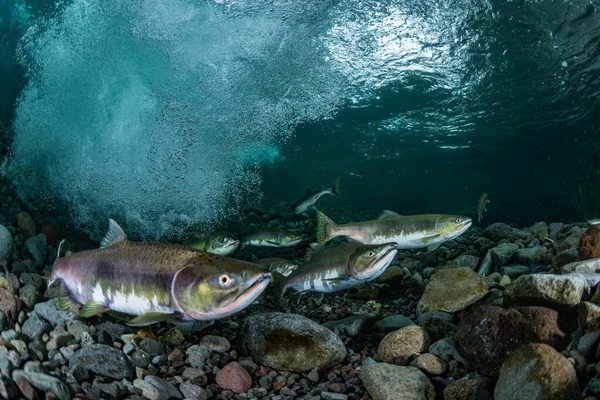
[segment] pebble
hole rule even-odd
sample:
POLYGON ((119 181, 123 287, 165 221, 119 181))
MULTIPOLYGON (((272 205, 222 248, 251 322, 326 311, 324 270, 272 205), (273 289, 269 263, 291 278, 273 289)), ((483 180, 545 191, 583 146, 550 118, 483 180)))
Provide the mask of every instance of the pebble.
POLYGON ((224 389, 228 389, 236 393, 244 393, 252 386, 252 379, 250 375, 239 363, 234 361, 228 364, 218 372, 215 379, 217 384, 224 389))
POLYGON ((360 377, 361 381, 373 400, 434 400, 436 396, 435 388, 425 374, 415 367, 407 366, 401 366, 384 363, 376 363, 378 364, 369 365, 362 367, 360 377))
POLYGON ((205 363, 207 359, 210 355, 210 349, 204 345, 193 345, 186 350, 187 360, 186 358, 186 363, 190 365, 195 368, 201 368, 205 363))
POLYGON ((179 399, 183 398, 183 397, 179 390, 171 383, 159 377, 152 375, 148 375, 144 377, 144 381, 156 387, 160 392, 166 399, 179 399))
POLYGON ((415 325, 411 325, 387 334, 379 344, 378 353, 383 361, 388 363, 403 364, 407 364, 409 359, 412 355, 420 353, 425 351, 429 345, 429 336, 426 330, 419 326, 415 325))
POLYGON ((31 372, 27 372, 20 370, 15 370, 12 374, 13 379, 17 382, 22 378, 39 390, 47 392, 48 391, 53 393, 59 400, 70 400, 71 398, 69 388, 57 378, 52 376, 40 373, 31 372))
POLYGON ((218 336, 208 335, 204 335, 200 341, 200 343, 208 348, 213 351, 220 353, 224 353, 228 351, 231 347, 229 341, 225 338, 218 336))
POLYGON ((325 400, 347 400, 348 396, 345 394, 330 392, 321 392, 321 398, 325 400))
POLYGON ((185 338, 181 332, 177 329, 173 327, 167 330, 164 334, 159 337, 160 340, 172 346, 177 346, 183 344, 185 340, 185 338))
POLYGON ((26 336, 30 339, 33 339, 37 337, 41 337, 45 333, 49 332, 51 330, 51 326, 46 321, 42 319, 34 312, 32 312, 31 316, 26 320, 22 327, 22 334, 26 336))
POLYGON ((448 367, 447 363, 442 360, 436 356, 430 353, 425 353, 418 356, 411 362, 411 366, 416 367, 425 372, 431 375, 442 375, 446 373, 448 367))
POLYGON ((188 382, 184 382, 179 386, 179 390, 183 395, 185 399, 196 400, 207 400, 209 396, 206 390, 200 386, 188 382))
POLYGON ((147 353, 151 356, 155 356, 164 355, 165 351, 164 345, 158 341, 150 338, 147 338, 142 340, 139 344, 140 349, 141 349, 147 353))

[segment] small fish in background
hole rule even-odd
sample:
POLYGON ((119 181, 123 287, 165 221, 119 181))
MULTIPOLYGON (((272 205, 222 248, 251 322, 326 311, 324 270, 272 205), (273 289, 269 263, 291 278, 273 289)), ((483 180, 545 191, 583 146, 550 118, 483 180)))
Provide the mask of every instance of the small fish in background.
POLYGON ((486 206, 486 204, 490 203, 487 193, 483 193, 480 197, 478 201, 478 222, 480 225, 483 218, 483 213, 487 211, 486 206))
POLYGON ((212 324, 214 320, 229 316, 247 307, 265 290, 272 275, 261 265, 199 251, 184 245, 164 243, 131 242, 117 223, 111 219, 108 232, 102 241, 100 248, 73 253, 60 257, 60 249, 49 280, 49 286, 56 282, 61 283, 61 293, 59 297, 60 310, 77 311, 85 318, 109 313, 120 319, 128 318, 122 314, 136 316, 126 323, 131 326, 143 326, 166 321, 175 324, 181 331, 198 330, 212 324))
POLYGON ((209 253, 226 256, 234 252, 240 246, 240 240, 233 235, 223 231, 218 231, 213 233, 189 242, 188 246, 195 249, 205 251, 209 253))
POLYGON ((362 179, 364 179, 364 173, 362 172, 357 173, 355 172, 348 172, 347 175, 362 179))
POLYGON ((354 287, 377 278, 384 272, 391 263, 398 251, 396 243, 389 243, 378 245, 364 245, 353 242, 346 242, 328 248, 313 243, 305 258, 305 262, 292 272, 281 287, 281 297, 289 289, 298 292, 312 291, 329 293, 354 287))
POLYGON ((283 221, 283 225, 289 228, 296 228, 305 226, 310 224, 311 220, 310 216, 306 213, 297 214, 291 215, 284 217, 283 221))
POLYGON ((307 188, 307 193, 304 197, 294 204, 294 210, 296 214, 300 214, 306 212, 309 208, 313 207, 316 203, 323 195, 328 194, 335 196, 340 197, 339 185, 340 183, 340 178, 338 177, 331 186, 325 189, 320 189, 315 191, 311 191, 310 188, 307 188))
POLYGON ((587 220, 587 223, 590 225, 595 225, 600 224, 600 218, 595 218, 597 219, 593 219, 587 220))
POLYGON ((250 233, 244 234, 241 238, 241 244, 244 246, 271 247, 291 247, 300 243, 303 239, 303 237, 297 233, 281 229, 273 228, 262 228, 250 233))
POLYGON ((471 226, 471 218, 454 215, 431 214, 403 216, 385 209, 376 220, 365 221, 346 224, 337 224, 324 214, 317 210, 317 240, 318 244, 324 244, 333 238, 339 236, 345 236, 362 244, 381 244, 393 242, 397 243, 399 249, 405 249, 426 248, 430 251, 435 250, 444 242, 459 236, 471 226))
POLYGON ((255 261, 255 263, 266 267, 272 274, 276 272, 287 278, 294 270, 298 268, 298 264, 289 260, 281 258, 266 258, 255 261))

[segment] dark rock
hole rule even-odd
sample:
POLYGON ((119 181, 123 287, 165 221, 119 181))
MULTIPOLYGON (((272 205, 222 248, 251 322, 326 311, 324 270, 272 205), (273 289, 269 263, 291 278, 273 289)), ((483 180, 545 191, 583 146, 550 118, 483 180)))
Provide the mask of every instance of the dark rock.
POLYGON ((29 383, 39 390, 52 393, 60 400, 70 400, 71 397, 69 388, 57 378, 52 376, 40 373, 31 372, 27 372, 19 370, 15 370, 12 375, 13 378, 16 382, 22 378, 26 379, 29 383))
POLYGON ((147 338, 142 340, 139 344, 140 348, 147 353, 152 356, 156 356, 161 355, 165 353, 165 349, 163 344, 151 338, 147 338))
POLYGON ((577 261, 580 258, 576 249, 568 249, 559 253, 552 258, 552 265, 554 270, 558 273, 562 273, 562 267, 566 265, 577 261))
POLYGON ((40 290, 45 286, 45 282, 43 278, 38 274, 32 273, 22 273, 19 277, 20 282, 24 285, 28 285, 29 284, 33 286, 38 290, 40 290))
POLYGON ((10 378, 4 377, 0 377, 0 397, 4 399, 15 399, 19 398, 20 391, 18 387, 14 381, 10 378))
POLYGON ((335 332, 337 330, 340 334, 344 334, 352 337, 368 331, 372 328, 375 319, 375 315, 371 314, 364 315, 357 315, 348 317, 340 320, 330 321, 321 325, 335 332))
POLYGON ((165 397, 169 399, 179 399, 183 398, 183 397, 179 390, 171 383, 161 378, 151 375, 149 375, 144 378, 145 382, 149 383, 159 389, 160 393, 165 397))
POLYGON ((99 337, 103 332, 109 335, 110 344, 115 341, 120 340, 123 335, 130 334, 134 332, 132 328, 121 324, 117 324, 109 321, 106 321, 96 326, 99 337))
POLYGON ((380 320, 375 323, 375 327, 380 331, 386 333, 403 328, 403 327, 411 325, 416 325, 414 321, 402 315, 391 315, 380 320))
POLYGON ((502 364, 511 352, 523 344, 532 342, 547 343, 561 350, 569 344, 569 335, 574 328, 572 321, 570 331, 563 331, 564 327, 559 325, 559 316, 556 311, 542 307, 518 307, 506 309, 498 306, 488 305, 481 305, 468 314, 460 321, 455 338, 458 351, 472 366, 476 370, 487 375, 496 376, 502 364))
POLYGON ((40 293, 32 284, 27 284, 19 289, 19 296, 27 308, 32 309, 40 297, 40 293))
POLYGON ((508 262, 519 249, 518 245, 514 243, 503 243, 498 246, 490 250, 493 265, 496 271, 497 271, 503 266, 507 264, 508 262))
POLYGON ((484 231, 483 236, 492 240, 498 242, 504 239, 511 241, 517 240, 517 236, 514 229, 508 225, 503 223, 494 223, 494 224, 487 226, 484 231))
POLYGON ((14 329, 14 323, 12 319, 7 316, 4 312, 0 311, 0 332, 5 330, 14 329))
POLYGON ((58 299, 53 299, 46 302, 39 303, 35 304, 34 309, 37 314, 42 318, 49 322, 54 326, 60 325, 67 326, 71 322, 75 320, 80 318, 77 314, 73 312, 69 312, 58 310, 58 299))
POLYGON ((82 348, 76 352, 69 362, 69 367, 72 368, 77 364, 79 364, 95 374, 118 380, 125 378, 131 380, 134 376, 134 370, 130 362, 122 352, 106 345, 98 344, 94 344, 82 348))
POLYGON ((419 322, 419 325, 425 329, 428 333, 432 342, 435 342, 441 339, 453 337, 457 330, 457 326, 454 324, 441 319, 432 318, 428 318, 419 322))
POLYGON ((179 387, 180 392, 183 394, 184 398, 192 400, 208 400, 208 394, 206 390, 200 386, 187 382, 183 382, 179 387))
POLYGON ((512 279, 517 279, 519 276, 530 273, 530 268, 529 266, 521 265, 506 265, 508 266, 504 266, 499 270, 501 271, 501 275, 505 275, 512 279))

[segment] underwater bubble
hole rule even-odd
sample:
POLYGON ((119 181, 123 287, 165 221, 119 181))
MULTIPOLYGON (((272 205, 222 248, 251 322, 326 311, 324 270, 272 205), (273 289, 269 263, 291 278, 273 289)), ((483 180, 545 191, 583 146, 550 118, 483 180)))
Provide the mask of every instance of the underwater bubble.
POLYGON ((342 78, 321 62, 327 50, 313 39, 324 29, 310 13, 319 13, 319 7, 304 7, 303 19, 292 19, 297 3, 281 4, 290 12, 241 12, 222 1, 217 3, 177 0, 165 4, 157 0, 120 1, 116 0, 89 1, 73 0, 48 19, 40 19, 20 41, 19 59, 27 71, 28 83, 17 103, 12 154, 7 170, 18 189, 19 196, 33 207, 51 204, 62 214, 68 213, 77 226, 98 238, 103 234, 108 218, 118 220, 132 237, 156 239, 181 235, 191 224, 207 227, 234 213, 257 193, 261 178, 255 167, 263 161, 272 163, 278 156, 277 145, 286 141, 297 124, 327 116, 341 99, 342 78))

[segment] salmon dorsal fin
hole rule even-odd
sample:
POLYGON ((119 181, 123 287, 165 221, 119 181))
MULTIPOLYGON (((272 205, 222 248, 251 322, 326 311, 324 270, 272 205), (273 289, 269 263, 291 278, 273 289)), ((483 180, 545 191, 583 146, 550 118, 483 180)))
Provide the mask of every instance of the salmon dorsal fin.
POLYGON ((378 219, 382 219, 401 216, 401 215, 392 211, 388 210, 383 210, 379 215, 377 218, 378 219))
POLYGON ((109 219, 109 227, 108 231, 100 243, 100 248, 105 248, 118 242, 125 240, 127 240, 127 236, 123 230, 113 219, 109 219))
POLYGON ((309 261, 315 256, 322 252, 324 249, 325 251, 325 247, 326 246, 315 243, 310 243, 304 257, 304 262, 308 262, 309 261))

